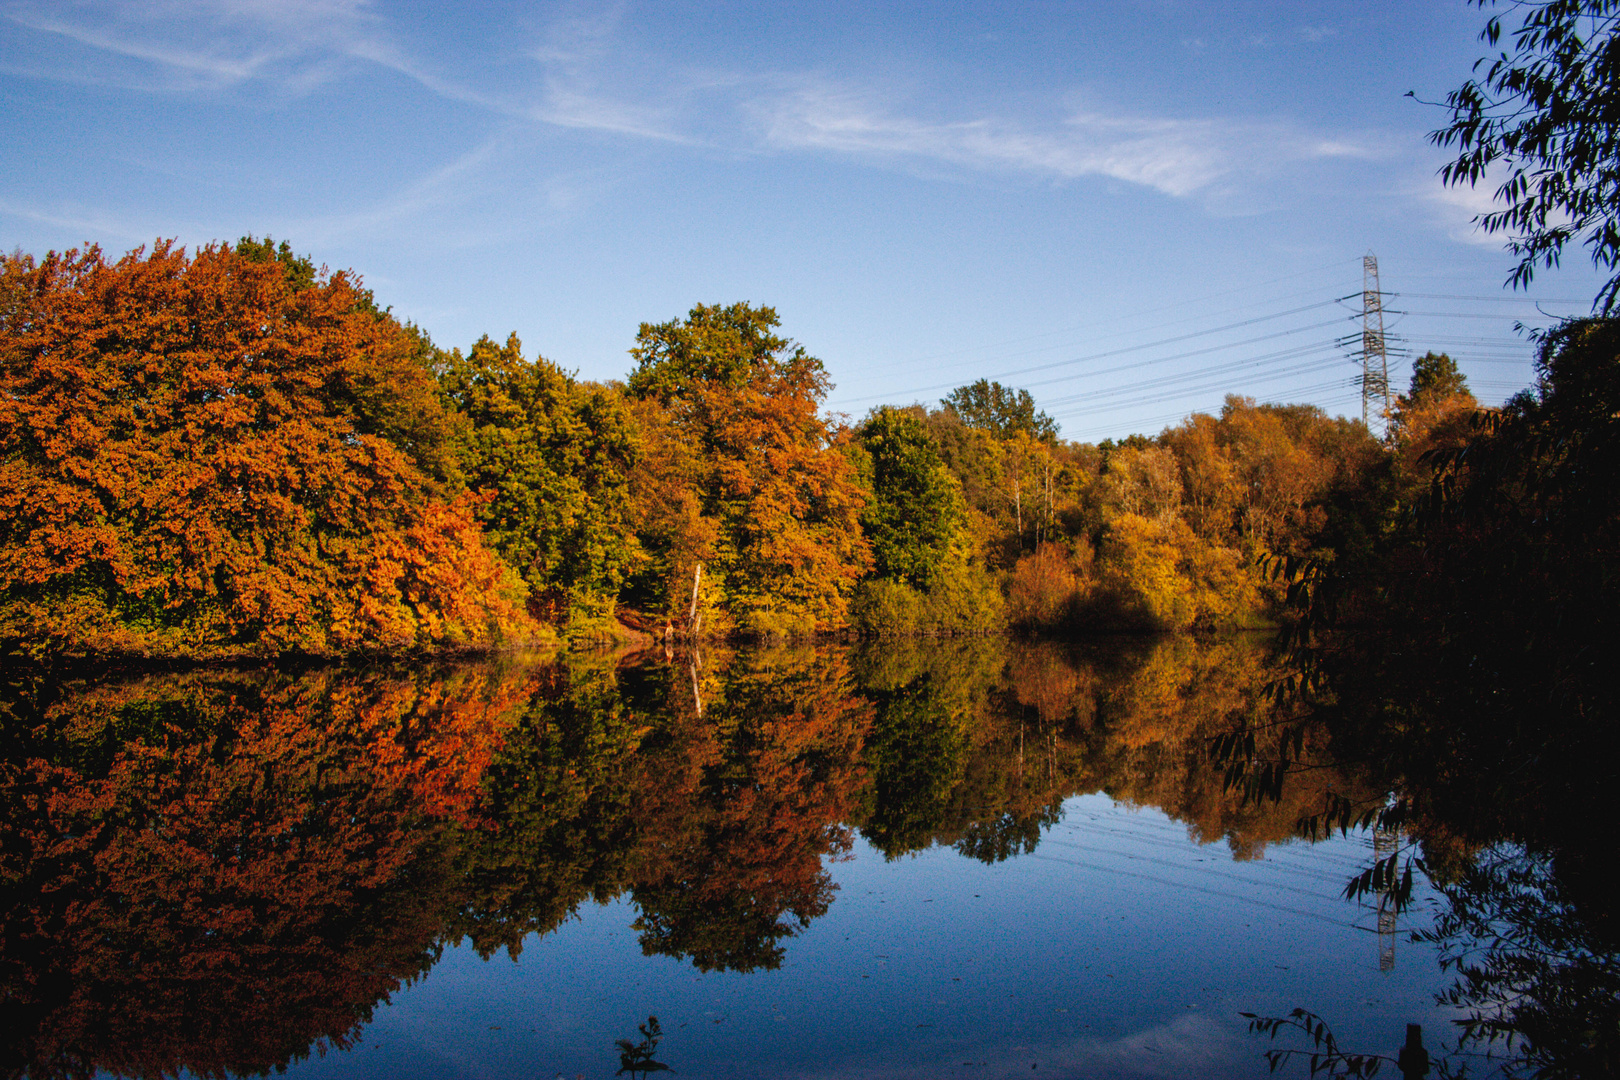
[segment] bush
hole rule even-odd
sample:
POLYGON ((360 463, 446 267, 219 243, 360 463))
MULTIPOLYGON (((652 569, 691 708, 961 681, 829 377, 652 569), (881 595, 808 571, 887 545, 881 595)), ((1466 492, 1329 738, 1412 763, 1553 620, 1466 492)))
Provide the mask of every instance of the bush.
POLYGON ((858 588, 851 607, 853 624, 863 636, 876 637, 996 633, 1006 627, 1005 608, 993 577, 978 569, 965 566, 947 566, 936 573, 932 589, 924 592, 888 579, 869 579, 858 588))
POLYGON ((928 596, 904 584, 886 579, 873 579, 862 583, 857 589, 851 607, 852 621, 861 635, 875 637, 903 637, 931 633, 934 628, 934 610, 928 596))
POLYGON ((737 630, 743 635, 766 639, 779 639, 792 640, 813 638, 816 632, 817 626, 815 615, 803 610, 755 608, 744 613, 738 620, 737 630))
POLYGON ((1214 545, 1196 536, 1180 517, 1152 519, 1127 513, 1113 520, 1099 553, 1100 569, 1097 589, 1078 606, 1079 621, 1122 629, 1167 631, 1240 626, 1253 621, 1261 600, 1256 575, 1235 549, 1214 545))
POLYGON ((1082 582, 1075 572, 1069 550, 1063 545, 1042 542, 1034 552, 1019 559, 1009 580, 1007 600, 1007 619, 1014 626, 1030 630, 1053 629, 1072 623, 1081 597, 1082 582))

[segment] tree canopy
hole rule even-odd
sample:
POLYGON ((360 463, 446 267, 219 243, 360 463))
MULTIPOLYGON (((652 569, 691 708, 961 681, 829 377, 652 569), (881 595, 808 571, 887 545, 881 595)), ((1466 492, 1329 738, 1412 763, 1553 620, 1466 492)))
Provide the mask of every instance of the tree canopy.
POLYGON ((672 608, 677 589, 701 582, 696 566, 708 566, 714 597, 741 627, 762 632, 795 632, 843 625, 849 592, 871 563, 870 547, 858 524, 864 499, 851 461, 840 449, 847 433, 831 428, 818 411, 829 384, 821 362, 773 331, 780 324, 774 309, 740 303, 728 307, 697 305, 685 320, 643 325, 632 353, 638 364, 627 385, 631 395, 663 407, 666 415, 655 422, 664 446, 653 454, 681 475, 649 489, 685 489, 694 495, 685 513, 672 518, 666 505, 646 507, 651 550, 665 553, 665 604, 672 608))
POLYGON ((540 607, 562 607, 559 618, 581 609, 596 610, 611 604, 641 554, 630 528, 628 486, 639 459, 640 439, 622 397, 610 388, 580 382, 543 358, 524 360, 520 341, 513 334, 502 347, 483 336, 464 357, 458 350, 442 360, 441 384, 465 427, 461 436, 461 470, 480 499, 477 512, 492 545, 527 581, 540 607))
POLYGON ((969 426, 985 430, 1002 439, 1021 431, 1040 441, 1049 442, 1056 440, 1058 429, 1056 423, 1043 411, 1036 411, 1032 397, 1027 390, 1003 387, 999 382, 980 379, 970 385, 957 388, 941 401, 942 406, 969 426))
POLYGON ((438 455, 448 430, 432 375, 417 363, 413 338, 342 272, 304 282, 276 261, 255 260, 221 245, 186 251, 162 243, 109 264, 96 247, 35 260, 18 254, 0 261, 0 637, 112 649, 191 653, 223 650, 332 652, 488 642, 524 628, 520 584, 483 544, 468 500, 454 500, 419 464, 438 455))
MULTIPOLYGON (((1516 287, 1529 285, 1537 269, 1557 267, 1565 244, 1577 239, 1588 248, 1594 265, 1613 273, 1620 264, 1620 42, 1615 33, 1620 0, 1519 0, 1511 6, 1523 19, 1511 35, 1512 48, 1475 64, 1476 75, 1446 97, 1451 122, 1430 136, 1437 145, 1456 148, 1457 156, 1440 171, 1446 185, 1475 185, 1488 177, 1497 182, 1496 197, 1504 206, 1476 218, 1486 233, 1502 233, 1518 261, 1507 280, 1516 287)), ((1620 299, 1620 273, 1614 273, 1596 296, 1594 308, 1608 315, 1620 299)), ((1480 37, 1494 48, 1503 35, 1502 17, 1491 15, 1480 37)), ((1472 0, 1484 9, 1495 0, 1472 0)))
POLYGON ((857 437, 869 456, 872 496, 861 518, 872 544, 877 575, 925 589, 965 544, 966 512, 959 483, 944 464, 937 445, 921 418, 907 411, 884 407, 874 410, 857 430, 857 437))

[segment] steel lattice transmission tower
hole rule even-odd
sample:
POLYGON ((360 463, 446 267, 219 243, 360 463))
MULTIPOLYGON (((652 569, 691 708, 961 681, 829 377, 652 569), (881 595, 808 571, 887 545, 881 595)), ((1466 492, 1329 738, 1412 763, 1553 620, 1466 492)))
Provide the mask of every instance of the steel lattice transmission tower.
POLYGON ((1391 407, 1389 392, 1388 359, 1383 316, 1383 294, 1380 289, 1377 259, 1370 251, 1363 259, 1364 276, 1361 345, 1357 355, 1363 365, 1360 379, 1363 421, 1375 434, 1388 438, 1391 407))

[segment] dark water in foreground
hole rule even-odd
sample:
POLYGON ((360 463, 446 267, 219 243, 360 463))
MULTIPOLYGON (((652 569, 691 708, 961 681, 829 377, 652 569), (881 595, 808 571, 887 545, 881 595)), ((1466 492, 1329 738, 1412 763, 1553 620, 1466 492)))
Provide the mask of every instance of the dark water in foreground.
POLYGON ((1353 831, 1314 844, 1296 836, 1298 822, 1335 797, 1382 801, 1375 778, 1334 761, 1306 734, 1298 776, 1275 798, 1246 799, 1209 757, 1210 740, 1236 722, 1264 722, 1274 666, 1262 642, 1168 640, 1085 649, 983 641, 663 657, 358 672, 168 674, 116 685, 38 683, 12 689, 4 717, 0 1069, 8 1076, 295 1074, 299 1076, 606 1077, 621 1066, 616 1041, 656 1014, 663 1033, 654 1055, 682 1076, 1263 1076, 1269 1070, 1239 1011, 1279 1014, 1299 1005, 1331 1018, 1342 1043, 1392 1054, 1410 1021, 1440 1035, 1457 1012, 1433 1003, 1450 978, 1407 932, 1431 925, 1442 898, 1420 878, 1406 912, 1343 898, 1345 883, 1404 838, 1353 831))

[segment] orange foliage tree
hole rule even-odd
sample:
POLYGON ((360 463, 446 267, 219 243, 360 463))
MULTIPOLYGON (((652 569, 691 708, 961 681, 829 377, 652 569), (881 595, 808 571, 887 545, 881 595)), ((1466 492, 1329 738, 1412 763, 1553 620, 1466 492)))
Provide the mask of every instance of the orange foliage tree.
POLYGON ((780 323, 773 309, 740 303, 726 307, 697 305, 684 321, 642 326, 632 353, 639 363, 627 382, 630 394, 666 411, 668 423, 649 426, 649 442, 662 437, 685 445, 687 452, 653 446, 648 460, 684 470, 678 481, 638 485, 659 497, 661 505, 645 507, 645 543, 665 581, 665 603, 674 608, 694 577, 694 563, 706 565, 721 606, 743 629, 765 633, 795 633, 843 626, 851 590, 873 560, 858 519, 865 503, 852 462, 841 449, 847 433, 832 428, 817 412, 829 385, 821 362, 772 331, 780 323), (670 510, 669 487, 686 487, 693 495, 670 510))
POLYGON ((437 385, 419 357, 419 339, 387 316, 347 273, 300 275, 287 263, 215 244, 194 253, 162 243, 109 263, 98 249, 0 259, 0 638, 70 650, 176 653, 295 651, 322 654, 364 649, 487 643, 527 628, 518 579, 483 545, 468 499, 455 500, 427 469, 444 455, 428 442, 443 434, 437 385))

